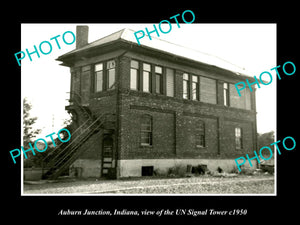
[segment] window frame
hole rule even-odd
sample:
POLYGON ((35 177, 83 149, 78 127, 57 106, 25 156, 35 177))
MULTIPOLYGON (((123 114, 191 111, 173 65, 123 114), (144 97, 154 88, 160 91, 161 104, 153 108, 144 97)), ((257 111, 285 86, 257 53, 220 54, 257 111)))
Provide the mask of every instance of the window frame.
POLYGON ((106 63, 106 69, 105 67, 106 71, 106 91, 115 89, 116 83, 116 61, 113 59, 109 60, 107 60, 106 63), (114 71, 113 77, 114 77, 113 81, 114 81, 112 85, 110 85, 110 74, 111 76, 110 72, 111 72, 114 71), (113 62, 113 67, 111 68, 109 68, 109 63, 110 63, 113 62))
POLYGON ((103 92, 104 90, 104 63, 102 62, 101 62, 94 64, 94 65, 93 69, 94 67, 94 93, 96 93, 103 92), (98 79, 97 79, 100 72, 103 72, 101 73, 102 79, 102 83, 101 81, 102 85, 101 90, 99 90, 97 89, 98 79), (100 70, 96 70, 96 66, 99 66, 97 65, 102 65, 102 69, 100 70))
POLYGON ((140 90, 140 84, 139 86, 140 78, 140 63, 139 61, 134 59, 130 59, 130 88, 129 86, 130 90, 132 90, 136 91, 140 90), (135 82, 136 82, 135 84, 136 88, 132 88, 131 83, 132 85, 132 71, 136 71, 136 75, 135 82), (138 62, 137 63, 137 68, 136 68, 132 65, 132 61, 138 62))
POLYGON ((152 147, 153 145, 153 120, 152 116, 146 114, 141 116, 140 129, 140 146, 145 147, 152 147), (149 141, 147 142, 143 142, 144 137, 149 138, 149 141), (147 127, 148 125, 150 129, 144 129, 142 128, 147 127), (143 135, 146 134, 146 136, 143 135))
POLYGON ((182 94, 183 99, 190 99, 190 77, 188 73, 183 73, 182 77, 183 79, 183 87, 182 92, 183 90, 183 96, 182 94), (186 89, 187 89, 185 94, 185 87, 186 85, 186 89), (185 78, 185 74, 186 76, 188 78, 185 78))
POLYGON ((165 96, 171 97, 175 97, 175 73, 174 69, 166 67, 165 68, 165 96), (173 84, 171 88, 172 89, 168 89, 168 85, 170 82, 171 81, 170 78, 172 79, 172 84, 173 84), (173 72, 170 72, 171 71, 173 72))
POLYGON ((235 127, 235 149, 237 150, 239 150, 243 149, 243 132, 241 127, 235 127))
POLYGON ((155 93, 158 94, 163 94, 163 67, 158 65, 156 65, 154 66, 155 82, 155 93), (158 68, 162 69, 161 70, 161 72, 160 73, 155 70, 158 68), (158 83, 159 85, 159 90, 157 89, 158 87, 158 83), (159 77, 159 80, 157 80, 157 77, 159 77))
POLYGON ((223 105, 227 107, 230 107, 230 99, 229 88, 229 84, 228 82, 224 82, 223 85, 223 105), (226 84, 226 88, 225 86, 226 84))
POLYGON ((196 136, 195 134, 196 139, 195 144, 196 144, 196 148, 204 148, 206 147, 205 134, 205 125, 204 121, 200 121, 197 123, 196 132, 196 136))
POLYGON ((152 82, 151 69, 151 64, 149 63, 143 62, 142 65, 142 92, 149 93, 151 93, 152 85, 151 86, 152 82), (147 84, 148 86, 148 90, 145 89, 145 77, 148 76, 148 80, 147 84), (149 70, 146 70, 145 67, 147 65, 149 65, 149 70))
POLYGON ((200 101, 200 77, 196 75, 191 75, 191 92, 190 97, 191 95, 191 100, 200 101), (196 93, 194 93, 194 84, 196 85, 195 89, 196 93), (196 78, 196 81, 194 81, 194 78, 196 78))

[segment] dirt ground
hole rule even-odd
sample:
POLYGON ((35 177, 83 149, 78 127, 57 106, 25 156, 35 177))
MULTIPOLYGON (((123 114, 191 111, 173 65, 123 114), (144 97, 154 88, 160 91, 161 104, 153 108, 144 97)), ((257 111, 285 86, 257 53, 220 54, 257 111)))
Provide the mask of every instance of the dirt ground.
POLYGON ((181 195, 188 194, 274 194, 274 175, 267 175, 251 176, 241 175, 234 177, 214 177, 204 175, 204 176, 180 178, 131 178, 119 180, 88 179, 84 180, 73 179, 67 178, 56 181, 50 181, 26 182, 23 186, 23 194, 28 195, 58 194, 61 195, 86 195, 93 194, 104 195, 140 194, 144 195, 151 194, 183 194, 181 195))

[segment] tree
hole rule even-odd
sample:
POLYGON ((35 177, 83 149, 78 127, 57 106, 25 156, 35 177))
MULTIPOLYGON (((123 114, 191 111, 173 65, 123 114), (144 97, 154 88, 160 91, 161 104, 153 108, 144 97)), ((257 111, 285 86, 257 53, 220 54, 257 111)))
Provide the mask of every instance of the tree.
POLYGON ((28 146, 28 142, 29 144, 37 135, 41 133, 41 130, 39 129, 33 129, 32 125, 36 122, 37 118, 38 117, 30 117, 30 111, 32 108, 31 102, 30 104, 27 99, 28 98, 24 98, 23 101, 23 147, 28 146))
MULTIPOLYGON (((37 118, 38 117, 31 117, 30 115, 30 111, 32 108, 31 102, 30 104, 27 99, 28 98, 24 98, 23 101, 23 145, 24 149, 28 149, 29 147, 29 143, 31 143, 36 136, 41 133, 41 130, 39 129, 33 129, 32 125, 36 122, 37 118)), ((34 165, 34 157, 31 152, 28 152, 26 153, 28 157, 26 160, 24 157, 24 166, 26 167, 30 167, 34 165)))
MULTIPOLYGON (((274 145, 271 146, 269 145, 275 142, 274 137, 275 139, 274 132, 275 131, 271 131, 266 133, 260 134, 258 134, 258 150, 265 146, 267 146, 272 149, 272 153, 268 153, 268 152, 266 149, 264 152, 265 154, 262 153, 265 158, 269 158, 270 154, 272 154, 273 155, 270 159, 266 161, 262 159, 262 163, 259 165, 262 166, 262 164, 269 165, 274 165, 274 153, 275 147, 274 145)), ((267 171, 271 173, 273 171, 267 168, 268 169, 264 171, 267 171)))
POLYGON ((262 148, 263 146, 267 146, 272 147, 270 148, 274 150, 274 146, 270 146, 270 144, 274 142, 274 131, 271 131, 266 133, 260 134, 258 134, 258 149, 262 148))

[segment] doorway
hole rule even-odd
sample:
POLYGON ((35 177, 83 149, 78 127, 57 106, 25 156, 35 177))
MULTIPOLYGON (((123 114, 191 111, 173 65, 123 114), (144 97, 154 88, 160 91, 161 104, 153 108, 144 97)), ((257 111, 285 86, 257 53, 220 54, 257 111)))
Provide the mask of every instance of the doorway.
POLYGON ((103 138, 103 144, 102 161, 102 176, 105 177, 109 177, 113 171, 113 139, 109 136, 107 136, 103 138))

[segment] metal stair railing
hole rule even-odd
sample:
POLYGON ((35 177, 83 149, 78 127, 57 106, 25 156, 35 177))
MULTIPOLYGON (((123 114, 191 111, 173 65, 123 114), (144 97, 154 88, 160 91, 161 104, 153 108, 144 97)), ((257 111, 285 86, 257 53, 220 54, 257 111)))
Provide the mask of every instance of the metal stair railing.
POLYGON ((104 123, 104 120, 103 120, 93 128, 91 129, 92 125, 93 126, 107 114, 105 113, 106 114, 102 114, 94 121, 84 130, 67 145, 59 154, 52 159, 50 164, 52 168, 56 169, 52 175, 50 175, 50 179, 56 178, 62 171, 74 161, 83 150, 79 152, 77 151, 76 151, 86 140, 90 138, 95 131, 104 123), (60 156, 61 156, 61 158, 57 160, 56 159, 60 156))
MULTIPOLYGON (((71 137, 74 136, 76 136, 79 131, 81 131, 84 126, 90 121, 92 121, 91 118, 89 118, 81 124, 78 128, 77 127, 73 133, 72 131, 71 137)), ((59 149, 60 149, 63 144, 65 144, 65 142, 62 142, 56 146, 53 150, 53 151, 46 155, 43 159, 44 162, 51 156, 59 149)), ((48 162, 47 164, 49 164, 48 162)))
MULTIPOLYGON (((76 137, 69 143, 68 144, 64 149, 68 149, 71 145, 75 143, 77 139, 78 140, 86 131, 89 131, 90 127, 91 127, 99 121, 105 114, 102 114, 94 121, 84 130, 76 137)), ((99 129, 97 128, 103 124, 103 122, 102 122, 93 129, 90 131, 94 132, 94 130, 99 129)), ((56 164, 62 160, 63 159, 58 159, 60 160, 56 161, 55 165, 58 165, 56 164)))
POLYGON ((55 179, 73 163, 79 156, 82 152, 83 151, 76 151, 88 138, 89 140, 89 138, 93 132, 91 132, 91 133, 85 136, 82 140, 82 142, 78 143, 78 145, 72 148, 72 154, 68 154, 70 155, 70 157, 66 162, 62 161, 63 163, 60 165, 55 167, 59 167, 49 176, 49 179, 55 179))
MULTIPOLYGON (((77 128, 76 128, 74 132, 72 132, 72 136, 76 135, 77 132, 81 130, 83 126, 89 122, 89 121, 93 119, 92 115, 86 109, 86 108, 81 106, 81 102, 80 104, 82 98, 79 94, 73 91, 74 92, 65 92, 68 93, 73 94, 77 96, 80 99, 80 103, 76 98, 71 98, 71 95, 69 101, 69 103, 71 99, 76 105, 77 106, 83 111, 84 111, 85 114, 89 116, 89 118, 85 121, 77 128)), ((59 143, 61 144, 57 145, 55 149, 50 153, 46 155, 43 159, 43 167, 44 169, 44 164, 46 160, 56 152, 64 143, 59 143)), ((45 164, 49 166, 49 163, 47 163, 45 164)))

